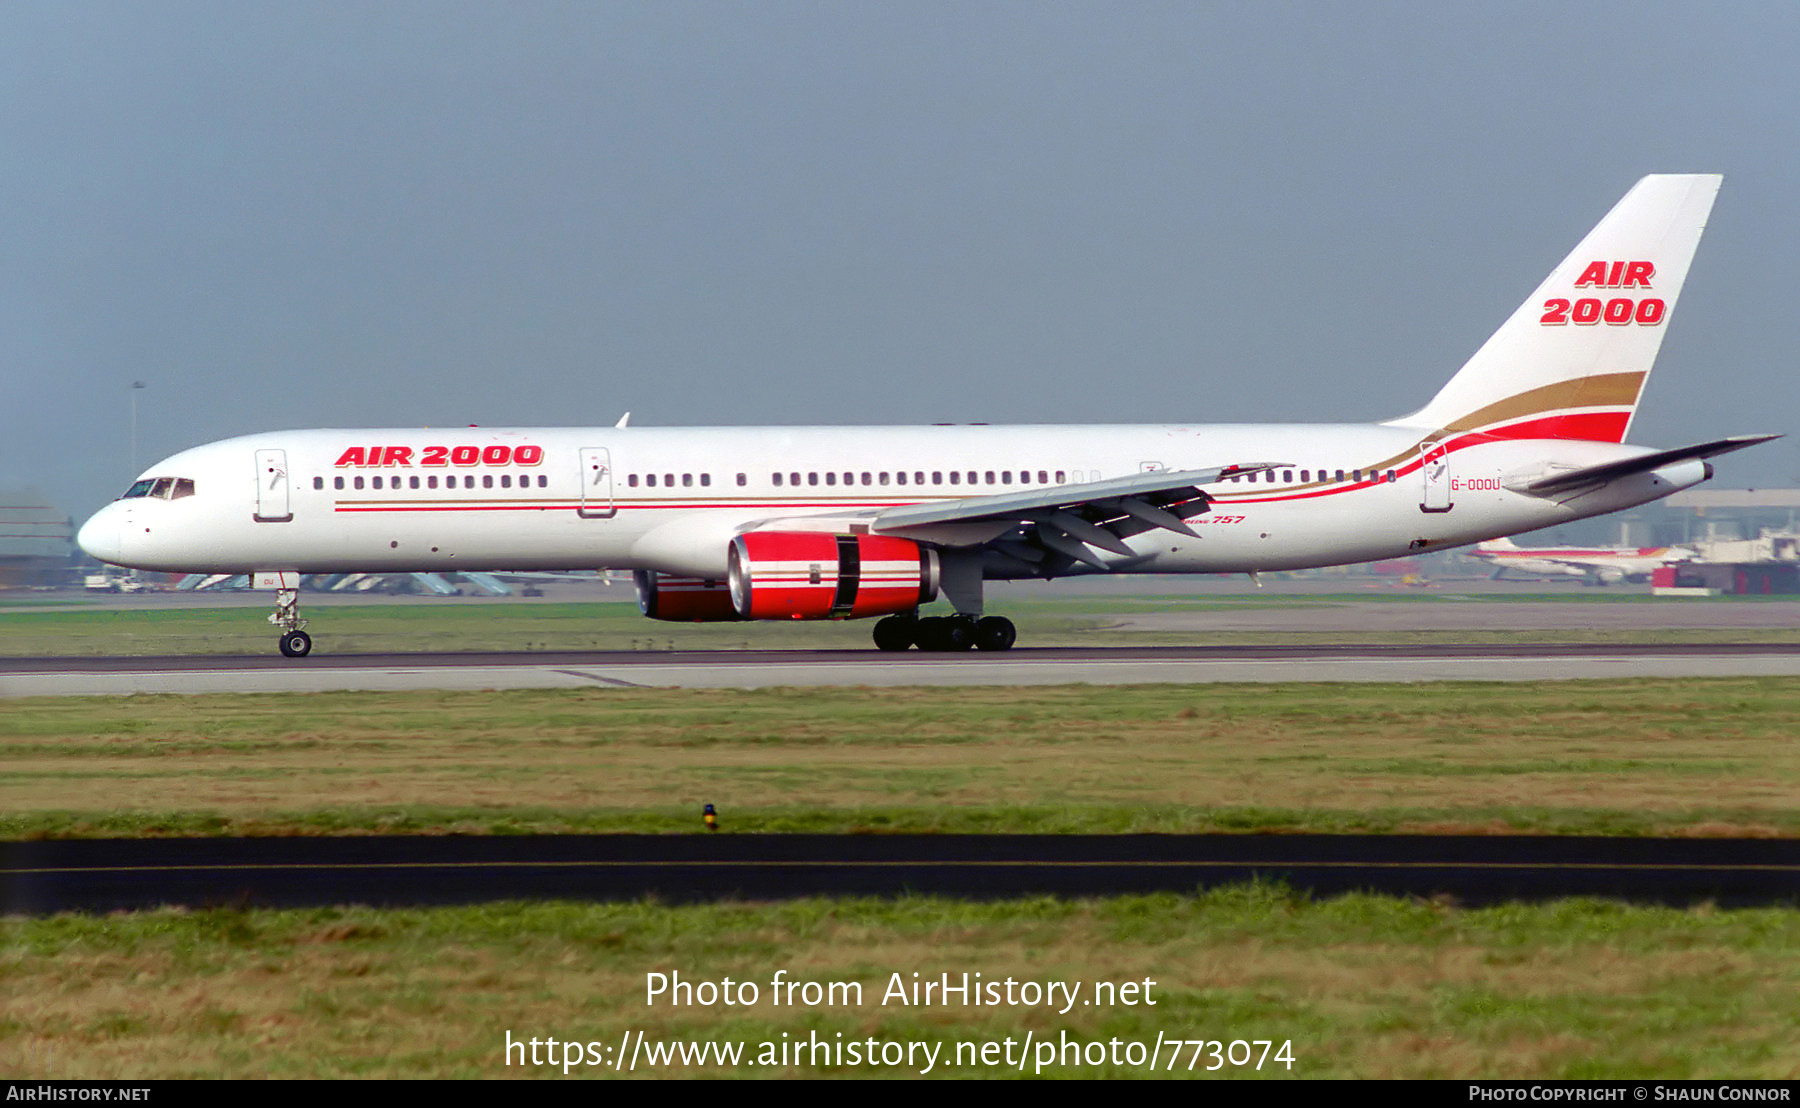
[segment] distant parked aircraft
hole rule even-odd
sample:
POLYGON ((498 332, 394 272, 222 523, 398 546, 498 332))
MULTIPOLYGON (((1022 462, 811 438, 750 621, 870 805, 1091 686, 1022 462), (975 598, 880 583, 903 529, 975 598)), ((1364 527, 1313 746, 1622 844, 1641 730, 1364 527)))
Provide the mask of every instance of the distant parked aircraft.
POLYGON ((1588 548, 1554 547, 1530 548, 1516 546, 1509 537, 1478 544, 1469 554, 1497 566, 1494 578, 1499 579, 1509 571, 1532 576, 1579 575, 1590 586, 1644 580, 1657 568, 1696 557, 1696 551, 1686 546, 1654 547, 1610 547, 1588 548))

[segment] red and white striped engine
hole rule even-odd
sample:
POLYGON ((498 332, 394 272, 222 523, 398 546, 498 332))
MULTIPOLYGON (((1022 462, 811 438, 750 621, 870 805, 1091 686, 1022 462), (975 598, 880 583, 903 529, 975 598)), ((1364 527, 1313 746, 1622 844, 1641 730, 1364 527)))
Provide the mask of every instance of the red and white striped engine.
POLYGON ((729 587, 724 582, 674 576, 640 569, 633 574, 642 613, 651 619, 686 622, 736 621, 741 618, 733 607, 729 587))
POLYGON ((938 586, 937 552, 909 540, 881 536, 799 532, 754 531, 736 536, 729 553, 729 587, 733 608, 740 617, 750 619, 841 619, 909 612, 935 598, 938 586))

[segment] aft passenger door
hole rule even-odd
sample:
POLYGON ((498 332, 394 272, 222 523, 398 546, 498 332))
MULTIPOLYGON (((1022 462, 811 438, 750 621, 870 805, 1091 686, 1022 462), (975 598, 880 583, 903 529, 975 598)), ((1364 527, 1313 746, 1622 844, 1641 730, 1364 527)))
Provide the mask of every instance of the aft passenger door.
POLYGON ((1421 449, 1422 500, 1420 506, 1421 511, 1429 513, 1449 512, 1454 504, 1450 501, 1451 481, 1448 454, 1442 443, 1426 442, 1421 449))
POLYGON ((617 512, 613 497, 613 482, 609 451, 604 448, 581 448, 580 453, 581 477, 581 494, 578 511, 579 516, 589 518, 610 518, 617 512))
POLYGON ((257 494, 254 520, 267 523, 290 522, 293 518, 290 502, 289 479, 284 450, 264 449, 255 451, 257 494))

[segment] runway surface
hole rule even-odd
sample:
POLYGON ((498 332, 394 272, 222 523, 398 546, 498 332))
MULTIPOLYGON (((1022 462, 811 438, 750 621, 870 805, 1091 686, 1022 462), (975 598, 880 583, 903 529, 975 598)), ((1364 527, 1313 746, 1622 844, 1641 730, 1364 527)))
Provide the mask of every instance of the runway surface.
POLYGON ((1361 890, 1423 897, 1449 895, 1467 904, 1584 895, 1666 903, 1800 904, 1800 840, 1465 836, 997 835, 741 835, 492 837, 390 837, 40 841, 0 843, 0 879, 6 912, 108 911, 161 905, 290 907, 353 903, 389 906, 451 904, 517 898, 700 900, 922 894, 985 898, 1047 894, 1068 896, 1177 891, 1264 878, 1319 896, 1361 890))
POLYGON ((775 686, 923 686, 1323 681, 1370 682, 1460 680, 1520 681, 1589 678, 1721 676, 1800 676, 1800 644, 1525 644, 1495 645, 1286 645, 1195 647, 1026 648, 995 654, 881 653, 873 650, 457 653, 314 656, 291 661, 278 655, 61 658, 0 658, 0 696, 371 690, 621 687, 757 688, 775 686))

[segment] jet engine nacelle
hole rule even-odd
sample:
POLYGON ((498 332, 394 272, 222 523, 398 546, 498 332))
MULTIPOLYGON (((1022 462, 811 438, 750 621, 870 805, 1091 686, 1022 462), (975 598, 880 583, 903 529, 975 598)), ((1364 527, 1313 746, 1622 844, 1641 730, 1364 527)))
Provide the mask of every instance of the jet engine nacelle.
POLYGON ((640 607, 645 616, 656 620, 690 622, 736 621, 741 618, 733 607, 729 588, 724 582, 675 576, 640 569, 634 572, 640 607))
POLYGON ((752 531, 736 536, 729 551, 729 589, 735 612, 747 619, 806 619, 855 618, 911 611, 935 598, 938 585, 938 561, 936 551, 906 539, 866 535, 839 535, 821 532, 752 531))

